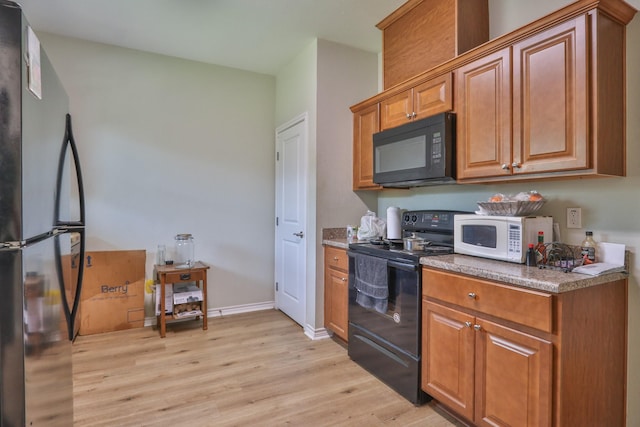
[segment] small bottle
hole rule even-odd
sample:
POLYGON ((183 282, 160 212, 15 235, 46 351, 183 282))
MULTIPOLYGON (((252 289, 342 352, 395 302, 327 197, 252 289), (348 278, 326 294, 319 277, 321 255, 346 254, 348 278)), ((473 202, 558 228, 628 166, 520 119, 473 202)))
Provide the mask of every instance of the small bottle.
POLYGON ((595 263, 596 253, 596 243, 593 239, 593 235, 592 231, 586 231, 586 236, 581 245, 581 255, 583 259, 583 264, 590 264, 595 263))
POLYGON ((526 256, 526 265, 529 266, 536 266, 537 264, 537 260, 536 253, 534 249, 534 245, 535 244, 531 243, 528 246, 528 250, 526 256))
POLYGON ((157 249, 156 264, 157 265, 165 265, 166 257, 166 246, 164 245, 158 245, 157 249))
POLYGON ((539 230, 538 235, 538 241, 536 246, 535 247, 535 252, 538 265, 539 264, 546 263, 546 247, 544 241, 544 232, 539 230))

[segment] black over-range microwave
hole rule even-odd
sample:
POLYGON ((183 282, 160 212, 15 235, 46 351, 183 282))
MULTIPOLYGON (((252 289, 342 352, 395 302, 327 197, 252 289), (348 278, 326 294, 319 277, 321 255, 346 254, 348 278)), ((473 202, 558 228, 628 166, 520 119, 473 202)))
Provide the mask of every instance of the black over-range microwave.
POLYGON ((455 165, 456 161, 454 153, 455 137, 455 117, 453 113, 447 112, 411 122, 404 125, 373 134, 373 182, 386 187, 392 187, 401 188, 430 185, 455 183, 455 165))

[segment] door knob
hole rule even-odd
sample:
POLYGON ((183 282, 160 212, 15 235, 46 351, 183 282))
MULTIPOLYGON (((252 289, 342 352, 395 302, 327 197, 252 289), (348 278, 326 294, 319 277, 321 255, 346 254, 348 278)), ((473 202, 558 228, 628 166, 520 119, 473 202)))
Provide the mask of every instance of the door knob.
POLYGON ((295 233, 293 233, 293 235, 299 237, 299 238, 303 238, 304 236, 304 234, 302 230, 301 232, 295 233))

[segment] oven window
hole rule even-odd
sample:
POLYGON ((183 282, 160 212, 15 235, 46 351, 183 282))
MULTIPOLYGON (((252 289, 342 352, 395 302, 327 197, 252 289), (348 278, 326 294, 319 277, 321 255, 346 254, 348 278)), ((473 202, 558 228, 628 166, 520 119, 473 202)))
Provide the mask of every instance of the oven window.
POLYGON ((462 243, 489 248, 496 248, 497 240, 497 230, 496 226, 488 225, 462 225, 462 243))
POLYGON ((423 168, 426 166, 426 153, 427 149, 426 142, 426 135, 422 134, 414 137, 397 141, 376 147, 376 158, 375 172, 380 173, 391 172, 408 169, 423 168))

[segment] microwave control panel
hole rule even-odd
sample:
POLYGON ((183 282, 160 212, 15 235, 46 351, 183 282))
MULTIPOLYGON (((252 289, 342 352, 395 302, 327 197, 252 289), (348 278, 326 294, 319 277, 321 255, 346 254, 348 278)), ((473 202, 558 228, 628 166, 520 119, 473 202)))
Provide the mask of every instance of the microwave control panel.
POLYGON ((520 224, 509 224, 508 233, 508 237, 507 241, 508 245, 508 251, 509 257, 520 257, 522 250, 522 228, 520 224))

